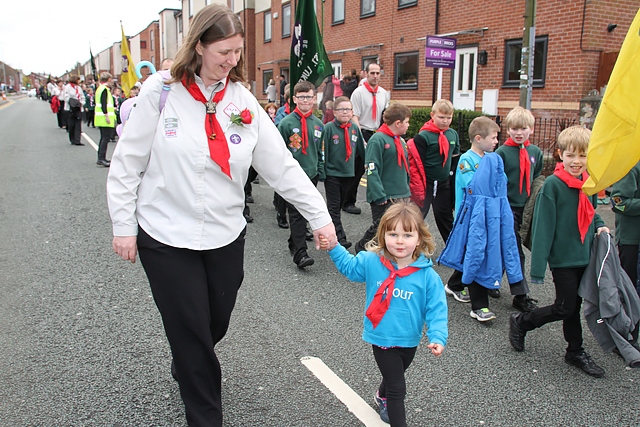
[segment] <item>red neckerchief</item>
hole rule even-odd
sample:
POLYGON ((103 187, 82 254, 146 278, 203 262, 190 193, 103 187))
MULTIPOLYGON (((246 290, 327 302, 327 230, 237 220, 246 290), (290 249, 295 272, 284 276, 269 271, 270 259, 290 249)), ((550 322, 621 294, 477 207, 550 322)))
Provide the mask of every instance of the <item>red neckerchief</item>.
POLYGON ((398 166, 402 168, 403 165, 408 174, 408 165, 404 150, 402 146, 401 140, 400 136, 394 134, 391 130, 386 123, 378 127, 378 131, 393 138, 394 142, 397 152, 397 156, 398 166))
POLYGON ((554 171, 554 175, 564 182, 569 188, 577 189, 579 192, 579 197, 577 214, 578 226, 582 243, 584 243, 584 240, 589 227, 593 220, 595 214, 595 210, 589 198, 582 190, 583 183, 588 177, 587 173, 583 172, 581 176, 582 180, 575 177, 565 170, 563 163, 558 163, 554 171))
POLYGON ((519 186, 520 194, 522 194, 522 186, 523 180, 526 176, 526 185, 527 195, 530 195, 531 180, 530 176, 531 170, 531 162, 526 147, 530 145, 529 139, 527 140, 521 145, 516 143, 512 138, 508 138, 504 144, 505 146, 516 147, 520 148, 519 152, 520 170, 520 182, 519 186))
POLYGON ((365 315, 370 320, 373 325, 374 329, 376 328, 388 310, 393 294, 396 277, 405 277, 419 270, 419 268, 410 266, 397 270, 395 268, 388 259, 381 255, 380 260, 381 262, 391 273, 379 287, 374 296, 374 297, 366 311, 365 315))
POLYGON ((301 120, 302 146, 302 152, 305 156, 307 154, 308 142, 308 137, 307 118, 311 116, 312 110, 304 114, 300 111, 298 107, 296 107, 293 111, 301 117, 300 122, 301 120))
MULTIPOLYGON (((205 118, 205 128, 211 159, 220 166, 222 171, 232 180, 229 163, 230 153, 225 135, 218 121, 215 113, 206 113, 205 118)), ((181 82, 195 100, 204 104, 208 102, 198 85, 193 81, 189 86, 185 78, 181 82)), ((213 104, 218 104, 224 96, 228 82, 228 76, 223 89, 215 94, 212 100, 213 104)))
POLYGON ((81 98, 78 90, 77 85, 71 82, 68 83, 72 86, 71 87, 75 90, 77 100, 80 101, 81 101, 81 98))
POLYGON ((285 104, 285 108, 284 111, 287 115, 290 114, 291 110, 290 112, 290 106, 288 102, 285 104))
POLYGON ((438 139, 440 155, 444 156, 443 157, 443 167, 446 163, 448 158, 450 146, 450 142, 444 134, 449 128, 443 130, 436 126, 432 119, 431 119, 422 126, 420 132, 424 130, 435 133, 439 134, 438 139))
POLYGON ((373 100, 372 107, 372 118, 375 124, 376 121, 377 123, 377 103, 376 94, 378 90, 379 86, 376 86, 374 90, 371 86, 366 79, 363 84, 366 89, 371 93, 372 93, 373 100))
POLYGON ((346 152, 346 157, 345 162, 347 162, 351 156, 352 154, 352 150, 349 132, 349 128, 351 127, 351 121, 350 121, 345 124, 341 124, 338 120, 334 120, 334 121, 340 128, 344 130, 344 136, 346 152))

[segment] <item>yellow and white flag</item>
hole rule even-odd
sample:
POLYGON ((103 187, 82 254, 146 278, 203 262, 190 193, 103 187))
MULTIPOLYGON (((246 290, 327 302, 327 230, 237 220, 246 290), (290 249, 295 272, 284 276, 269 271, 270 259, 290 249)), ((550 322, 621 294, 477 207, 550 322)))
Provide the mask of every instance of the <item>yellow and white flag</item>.
POLYGON ((127 98, 129 97, 130 89, 134 86, 137 81, 137 76, 135 71, 135 67, 131 58, 128 43, 121 23, 122 36, 121 49, 121 61, 122 67, 121 81, 122 89, 124 93, 127 98))
POLYGON ((620 51, 594 124, 588 151, 587 166, 590 177, 583 186, 583 191, 589 195, 595 194, 618 181, 627 174, 640 159, 640 9, 629 29, 620 51))

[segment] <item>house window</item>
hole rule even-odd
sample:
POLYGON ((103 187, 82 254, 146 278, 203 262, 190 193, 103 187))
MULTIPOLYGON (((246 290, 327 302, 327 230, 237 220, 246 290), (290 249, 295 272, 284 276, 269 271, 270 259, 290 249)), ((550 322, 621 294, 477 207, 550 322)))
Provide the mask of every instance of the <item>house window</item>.
POLYGON ((418 1, 416 0, 398 0, 398 8, 402 8, 412 6, 417 5, 418 1))
POLYGON ((367 66, 372 63, 378 64, 379 60, 378 56, 366 56, 362 58, 362 70, 367 70, 367 66))
POLYGON ((151 51, 154 51, 154 30, 151 30, 150 33, 150 41, 151 51))
POLYGON ((270 42, 272 37, 272 26, 271 28, 272 21, 271 16, 271 11, 266 11, 264 14, 264 41, 266 42, 270 42))
POLYGON ((291 36, 291 4, 289 3, 282 6, 282 36, 283 38, 291 36))
POLYGON ((194 7, 193 2, 194 4, 193 0, 189 0, 189 17, 192 17, 193 15, 194 7))
POLYGON ((361 0, 361 10, 360 14, 361 18, 364 17, 374 16, 376 11, 375 0, 361 0))
POLYGON ((332 24, 337 24, 344 23, 345 19, 345 0, 333 0, 332 24))
POLYGON ((140 43, 140 49, 146 49, 147 47, 147 42, 145 40, 141 40, 140 43))
POLYGON ((267 88, 270 80, 273 79, 273 69, 269 69, 271 70, 263 70, 263 86, 262 93, 266 93, 267 88))
POLYGON ((395 54, 394 83, 394 89, 417 89, 418 85, 419 55, 418 51, 412 52, 395 54))
MULTIPOLYGON (((522 39, 515 39, 505 41, 505 59, 504 68, 503 87, 519 87, 520 83, 521 56, 522 52, 522 39)), ((546 63, 548 48, 548 36, 540 36, 535 38, 533 77, 532 87, 544 87, 545 83, 546 69, 546 63)))

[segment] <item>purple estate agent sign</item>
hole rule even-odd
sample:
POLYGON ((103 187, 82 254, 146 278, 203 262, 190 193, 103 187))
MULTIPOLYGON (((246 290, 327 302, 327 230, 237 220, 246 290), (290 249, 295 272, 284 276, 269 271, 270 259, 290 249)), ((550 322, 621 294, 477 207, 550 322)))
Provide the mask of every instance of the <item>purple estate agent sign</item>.
POLYGON ((425 48, 426 56, 425 64, 427 67, 442 68, 448 68, 452 69, 455 68, 456 56, 456 39, 450 38, 431 36, 427 36, 426 39, 426 50, 425 48))

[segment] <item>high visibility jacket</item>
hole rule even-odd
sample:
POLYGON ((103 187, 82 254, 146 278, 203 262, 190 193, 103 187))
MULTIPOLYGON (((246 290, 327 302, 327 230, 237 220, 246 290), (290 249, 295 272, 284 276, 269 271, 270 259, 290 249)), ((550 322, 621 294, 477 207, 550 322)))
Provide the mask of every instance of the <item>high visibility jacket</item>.
POLYGON ((97 88, 95 96, 96 104, 94 120, 94 126, 99 127, 109 127, 114 128, 116 125, 116 118, 113 100, 111 93, 107 85, 102 84, 97 88), (106 89, 107 105, 107 112, 110 122, 111 123, 107 123, 105 113, 103 113, 101 100, 102 94, 106 89))

